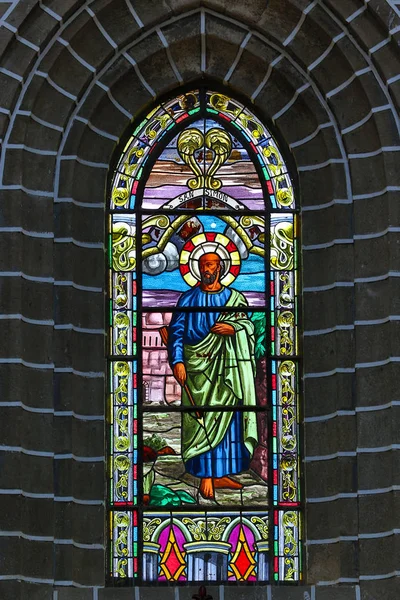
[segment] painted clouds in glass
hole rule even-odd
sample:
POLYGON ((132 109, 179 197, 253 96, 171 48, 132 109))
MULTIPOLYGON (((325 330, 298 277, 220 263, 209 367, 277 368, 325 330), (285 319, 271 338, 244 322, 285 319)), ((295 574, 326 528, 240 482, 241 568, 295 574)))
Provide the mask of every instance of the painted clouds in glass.
POLYGON ((212 581, 216 582, 301 581, 301 541, 299 427, 299 315, 298 218, 290 176, 274 138, 258 118, 241 103, 218 92, 200 88, 178 96, 156 107, 135 126, 112 175, 108 220, 109 242, 109 369, 108 377, 110 546, 109 577, 115 583, 212 581))

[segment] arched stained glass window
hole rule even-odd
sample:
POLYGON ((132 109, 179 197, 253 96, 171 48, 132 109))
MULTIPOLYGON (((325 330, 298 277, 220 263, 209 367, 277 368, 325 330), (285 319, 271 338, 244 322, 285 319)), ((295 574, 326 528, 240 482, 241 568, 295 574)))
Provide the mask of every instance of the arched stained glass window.
POLYGON ((196 89, 157 106, 135 128, 113 172, 108 215, 109 239, 109 521, 110 543, 109 576, 114 584, 210 581, 223 583, 238 582, 298 581, 302 579, 301 544, 298 370, 298 293, 299 285, 296 206, 290 177, 275 140, 256 116, 239 102, 215 91, 196 89))

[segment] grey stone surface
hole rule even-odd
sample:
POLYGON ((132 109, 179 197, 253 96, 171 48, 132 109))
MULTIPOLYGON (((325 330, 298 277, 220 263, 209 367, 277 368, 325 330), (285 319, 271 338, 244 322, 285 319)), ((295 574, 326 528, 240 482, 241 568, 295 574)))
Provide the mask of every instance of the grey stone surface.
POLYGON ((342 158, 335 131, 332 127, 327 127, 327 128, 320 130, 317 135, 307 142, 298 147, 294 148, 294 153, 298 167, 309 167, 313 165, 317 165, 325 162, 332 158, 337 159, 342 158))
MULTIPOLYGON (((292 101, 296 93, 296 87, 291 78, 287 79, 277 68, 273 68, 269 77, 264 86, 256 97, 257 105, 265 109, 270 120, 281 111, 286 106, 292 101)), ((256 82, 255 82, 251 89, 252 93, 254 93, 256 89, 256 82)))
MULTIPOLYGON (((84 126, 82 138, 80 138, 77 153, 81 159, 91 162, 104 163, 109 163, 115 146, 115 140, 111 139, 84 126)), ((68 150, 66 149, 65 153, 68 154, 68 150)), ((79 131, 77 136, 79 138, 79 131)))
POLYGON ((9 401, 17 404, 15 410, 19 410, 18 404, 21 402, 29 410, 31 408, 39 410, 42 409, 51 411, 53 408, 53 372, 49 369, 33 369, 20 364, 0 364, 0 378, 3 383, 2 388, 2 393, 9 398, 9 401))
POLYGON ((337 365, 343 369, 348 369, 352 367, 354 350, 354 332, 351 330, 340 330, 335 332, 320 336, 316 345, 314 336, 304 338, 304 364, 306 372, 319 373, 317 372, 325 373, 333 371, 337 365))
MULTIPOLYGON (((315 421, 307 424, 307 436, 305 442, 307 460, 311 460, 317 456, 326 456, 333 455, 337 452, 354 452, 357 446, 356 436, 357 428, 357 423, 356 416, 348 415, 335 417, 323 422, 315 421)), ((321 470, 326 468, 319 463, 321 470)))
POLYGON ((378 276, 382 273, 382 267, 386 267, 390 271, 390 265, 389 261, 390 255, 390 249, 389 245, 390 239, 390 234, 370 239, 371 240, 362 239, 356 240, 354 245, 355 253, 355 276, 361 278, 372 278, 378 276), (378 256, 380 257, 380 263, 374 259, 378 256))
POLYGON ((104 191, 106 184, 106 180, 107 172, 105 168, 100 168, 79 163, 78 161, 72 160, 62 160, 60 170, 60 178, 59 197, 66 198, 72 198, 79 202, 86 204, 102 202, 104 199, 104 191))
POLYGON ((34 49, 21 42, 20 40, 14 39, 8 44, 6 52, 2 56, 0 63, 0 66, 5 69, 23 77, 30 69, 35 58, 36 53, 34 49))
POLYGON ((68 502, 58 502, 54 504, 54 527, 58 539, 72 540, 77 544, 103 544, 104 540, 104 507, 101 505, 79 505, 75 502, 70 501, 68 502), (82 528, 82 522, 86 525, 82 528))
POLYGON ((306 586, 294 587, 277 587, 271 586, 271 592, 272 600, 305 600, 310 597, 312 592, 310 587, 306 586))
MULTIPOLYGON (((55 320, 59 323, 72 323, 80 327, 93 328, 102 328, 104 321, 104 316, 99 305, 96 301, 96 294, 102 296, 101 291, 86 291, 75 288, 77 287, 60 285, 55 288, 55 320), (80 302, 75 306, 75 300, 80 302)), ((78 281, 75 285, 79 285, 78 281)))
POLYGON ((53 587, 49 584, 32 583, 14 580, 7 581, 0 581, 0 595, 3 600, 21 600, 28 598, 31 600, 53 600, 53 587))
POLYGON ((301 17, 301 10, 295 3, 289 2, 284 4, 278 0, 270 0, 268 3, 267 9, 261 16, 257 24, 266 32, 271 34, 282 43, 288 38, 298 23, 301 17))
POLYGON ((118 135, 118 132, 123 132, 129 123, 129 117, 120 110, 112 101, 109 96, 105 93, 103 89, 98 86, 95 86, 90 89, 81 106, 78 114, 82 117, 90 120, 94 126, 112 135, 118 135))
MULTIPOLYGON (((333 330, 306 336, 303 347, 306 376, 304 381, 305 449, 306 522, 308 583, 361 580, 360 592, 351 584, 304 587, 241 587, 211 588, 214 600, 249 598, 268 600, 395 600, 399 582, 390 576, 396 569, 397 515, 400 509, 397 450, 385 449, 399 443, 399 409, 389 405, 398 398, 399 369, 396 318, 400 311, 400 268, 396 228, 400 220, 398 153, 384 149, 399 145, 397 126, 400 84, 393 80, 386 91, 384 80, 399 75, 398 32, 391 33, 393 40, 369 55, 369 50, 398 27, 400 20, 386 0, 370 0, 364 11, 357 0, 322 0, 304 15, 309 0, 234 1, 216 0, 123 1, 97 0, 86 7, 73 0, 21 1, 0 10, 13 31, 4 27, 0 33, 0 68, 17 73, 17 79, 1 71, 0 138, 17 146, 5 149, 0 170, 2 200, 0 218, 2 229, 0 306, 5 316, 0 319, 0 381, 1 389, 2 487, 13 492, 0 495, 0 511, 5 517, 4 531, 22 532, 25 537, 1 537, 5 558, 2 573, 25 580, 0 581, 0 598, 54 600, 52 580, 59 600, 134 597, 133 589, 91 589, 104 586, 104 462, 81 461, 78 457, 102 456, 104 429, 104 249, 84 246, 102 243, 107 170, 68 160, 56 168, 55 153, 97 163, 109 163, 117 143, 71 117, 76 113, 116 139, 127 134, 131 119, 150 107, 153 99, 143 80, 160 96, 180 86, 155 26, 163 32, 184 85, 198 85, 203 61, 211 85, 220 86, 237 58, 225 92, 250 98, 262 81, 266 84, 254 101, 258 113, 273 130, 293 172, 302 207, 313 209, 303 212, 303 285, 314 290, 303 294, 305 331, 333 330), (338 455, 335 459, 312 462, 312 456, 338 455), (245 49, 239 47, 249 30, 252 34, 245 49), (137 69, 122 55, 127 52, 137 61, 137 69), (306 68, 329 49, 313 70, 306 68), (341 91, 331 96, 326 93, 347 82, 341 91), (51 235, 76 241, 55 243, 51 235), (358 456, 339 456, 358 447, 358 456), (285 111, 275 122, 271 119, 285 107, 285 111), (54 453, 78 458, 53 458, 54 453), (306 169, 328 161, 326 167, 306 169), (76 543, 53 543, 52 538, 76 543), (200 33, 203 14, 206 33, 200 33), (377 448, 381 451, 363 452, 363 448, 377 448), (375 151, 375 156, 353 157, 375 151), (310 87, 295 95, 306 82, 310 87), (69 42, 72 53, 59 40, 69 42), (86 334, 76 329, 100 331, 86 334)), ((160 597, 160 589, 142 588, 138 598, 160 597)), ((198 588, 184 586, 177 591, 178 599, 189 598, 198 588)), ((163 588, 163 597, 177 599, 173 586, 163 588)))
POLYGON ((246 34, 242 27, 236 25, 231 27, 219 18, 212 15, 206 15, 206 55, 207 59, 206 64, 206 73, 221 80, 223 80, 227 74, 237 55, 238 49, 246 34))
POLYGON ((19 32, 23 38, 41 48, 45 46, 46 43, 56 31, 58 27, 58 20, 53 16, 42 10, 39 5, 36 5, 30 13, 28 18, 19 26, 19 32))
POLYGON ((301 189, 302 201, 303 206, 318 206, 326 204, 335 199, 344 199, 347 197, 345 176, 343 165, 335 163, 315 170, 303 172, 299 173, 299 181, 301 189))
POLYGON ((57 495, 68 497, 71 491, 71 484, 76 492, 77 497, 82 500, 98 500, 102 499, 104 495, 105 467, 104 461, 88 462, 83 462, 70 458, 56 460, 54 463, 54 490, 57 495))
POLYGON ((354 319, 354 290, 352 285, 333 287, 335 282, 331 281, 327 290, 323 290, 307 291, 304 295, 305 301, 309 308, 304 316, 304 330, 307 332, 321 331, 327 333, 335 328, 335 326, 342 326, 345 330, 345 326, 349 326, 353 325, 354 319))
POLYGON ((29 182, 32 187, 27 189, 40 190, 46 193, 52 191, 55 162, 55 157, 51 155, 41 154, 36 154, 35 165, 31 159, 31 153, 23 149, 17 149, 13 148, 7 150, 4 171, 4 183, 11 185, 15 182, 25 185, 29 182))
POLYGON ((197 14, 169 23, 161 30, 166 39, 173 59, 178 69, 180 74, 185 81, 198 78, 201 71, 201 50, 200 23, 197 14))
POLYGON ((62 127, 68 117, 74 106, 74 100, 59 91, 51 85, 41 76, 36 75, 33 79, 29 86, 27 93, 24 97, 22 108, 26 110, 33 110, 35 116, 43 120, 62 127))
MULTIPOLYGON (((306 66, 311 65, 325 53, 333 36, 337 35, 340 28, 333 23, 330 24, 331 32, 326 32, 320 27, 315 16, 319 13, 324 14, 323 8, 316 8, 313 15, 307 16, 301 28, 298 33, 290 43, 290 47, 306 66)), ((340 70, 338 65, 336 70, 340 70)))
POLYGON ((361 592, 361 600, 391 600, 398 595, 399 587, 398 577, 393 577, 386 580, 385 582, 381 581, 362 581, 360 586, 361 592))
POLYGON ((71 372, 54 373, 54 407, 56 411, 72 411, 80 417, 104 415, 104 403, 101 398, 105 391, 105 382, 103 377, 92 377, 90 378, 78 377, 71 372))
POLYGON ((54 206, 54 224, 55 236, 59 238, 68 238, 72 237, 79 242, 94 243, 104 242, 104 214, 102 210, 98 208, 93 208, 90 206, 78 206, 70 201, 64 203, 59 203, 54 206), (87 222, 91 222, 91 228, 87 227, 87 222))
MULTIPOLYGON (((303 252, 303 262, 304 268, 303 281, 305 287, 325 286, 332 284, 332 280, 342 282, 351 282, 353 279, 353 271, 354 251, 353 244, 347 242, 341 243, 340 241, 329 244, 325 247, 312 249, 303 252), (324 268, 320 267, 324 264, 324 268)), ((363 257, 364 264, 367 265, 366 257, 363 257)))
POLYGON ((356 492, 357 488, 357 483, 356 470, 357 464, 355 456, 342 456, 328 460, 311 462, 306 465, 307 477, 307 496, 310 498, 319 498, 323 489, 323 496, 333 496, 338 493, 351 494, 356 492))
POLYGON ((388 419, 388 413, 384 410, 379 410, 377 411, 360 412, 357 416, 358 432, 358 437, 357 441, 359 447, 372 448, 384 447, 390 445, 392 438, 392 432, 390 427, 387 427, 388 419))
POLYGON ((359 543, 359 554, 360 558, 359 563, 360 574, 361 580, 365 575, 368 577, 372 570, 376 575, 385 576, 396 571, 398 563, 398 554, 393 546, 393 536, 389 536, 373 539, 362 539, 359 543))
POLYGON ((316 587, 316 600, 357 600, 357 591, 356 586, 346 585, 338 585, 336 586, 332 585, 327 587, 316 587))
POLYGON ((357 17, 354 21, 353 29, 355 33, 361 38, 364 43, 365 47, 371 48, 383 41, 385 38, 385 31, 382 29, 376 27, 376 22, 373 17, 369 11, 365 11, 357 17))
POLYGON ((329 376, 313 377, 307 378, 304 382, 304 395, 310 398, 305 407, 305 417, 315 417, 317 422, 319 417, 325 417, 332 414, 337 410, 354 410, 355 402, 355 382, 356 378, 353 373, 335 373, 329 376), (329 401, 330 396, 333 400, 329 401))
POLYGON ((90 589, 86 589, 56 588, 58 595, 58 600, 93 600, 93 591, 90 589))
POLYGON ((49 70, 49 75, 56 84, 74 96, 78 96, 81 90, 87 86, 92 77, 92 72, 74 56, 71 53, 67 48, 64 48, 57 58, 52 64, 49 70))
POLYGON ((312 210, 303 212, 302 219, 302 237, 304 246, 315 245, 328 244, 338 239, 345 240, 351 240, 352 236, 353 220, 353 213, 354 209, 352 205, 336 203, 321 210, 312 210))
POLYGON ((379 493, 373 494, 368 489, 368 493, 360 495, 359 502, 360 534, 370 535, 375 533, 378 534, 384 532, 391 531, 394 526, 396 511, 400 504, 399 493, 386 488, 374 488, 380 490, 379 493))
MULTIPOLYGON (((113 48, 110 42, 102 33, 92 18, 88 18, 86 22, 79 28, 71 27, 71 32, 66 32, 65 37, 69 42, 71 46, 80 57, 90 65, 96 68, 101 68, 105 61, 109 59, 113 52, 113 48), (85 43, 87 39, 91 40, 90 44, 85 43)), ((88 15, 86 12, 81 15, 85 14, 85 20, 88 15)))
POLYGON ((128 54, 133 58, 138 65, 139 69, 145 68, 145 63, 150 60, 155 69, 145 77, 147 83, 154 91, 157 94, 166 89, 178 84, 178 82, 168 58, 167 53, 161 40, 156 31, 133 46, 128 50, 128 54))
POLYGON ((128 7, 128 4, 122 0, 115 0, 111 3, 106 0, 94 2, 92 9, 101 25, 114 41, 117 44, 122 44, 126 43, 127 37, 127 30, 132 37, 138 32, 139 26, 128 7), (122 22, 125 26, 121 26, 122 22))
MULTIPOLYGON (((353 536, 357 535, 358 527, 358 510, 356 498, 343 498, 329 502, 325 501, 319 502, 309 502, 307 509, 307 523, 308 539, 318 547, 317 540, 335 539, 340 536, 353 536), (337 516, 340 515, 340 520, 337 516)), ((315 564, 313 568, 319 568, 315 564)), ((319 493, 322 494, 322 488, 319 493)))

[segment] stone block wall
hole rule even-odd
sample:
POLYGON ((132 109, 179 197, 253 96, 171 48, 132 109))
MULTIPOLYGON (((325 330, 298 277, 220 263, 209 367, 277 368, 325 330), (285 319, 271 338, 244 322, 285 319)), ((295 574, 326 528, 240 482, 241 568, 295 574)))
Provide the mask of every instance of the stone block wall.
MULTIPOLYGON (((105 589, 104 334, 104 292, 105 278, 104 217, 108 171, 115 149, 136 115, 162 95, 204 79, 251 104, 276 134, 292 166, 302 209, 304 343, 304 451, 307 587, 209 587, 214 600, 336 600, 393 600, 400 596, 399 545, 400 483, 399 479, 400 371, 399 332, 400 308, 400 149, 399 138, 400 70, 400 3, 395 0, 15 0, 0 3, 0 208, 1 251, 0 256, 0 432, 1 481, 0 596, 3 600, 146 599, 159 596, 158 589, 105 589)), ((166 589, 162 598, 191 598, 194 588, 166 589)))

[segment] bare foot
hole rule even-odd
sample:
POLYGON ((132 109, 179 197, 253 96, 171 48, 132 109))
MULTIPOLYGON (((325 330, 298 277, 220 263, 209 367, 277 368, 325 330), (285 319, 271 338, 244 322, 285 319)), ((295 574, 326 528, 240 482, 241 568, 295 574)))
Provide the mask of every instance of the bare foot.
POLYGON ((211 478, 202 478, 201 481, 199 491, 203 498, 208 499, 214 499, 214 492, 213 479, 211 478))
POLYGON ((238 490, 242 489, 243 485, 240 483, 234 480, 229 477, 223 477, 219 478, 215 478, 214 481, 214 486, 216 489, 223 488, 238 490))

